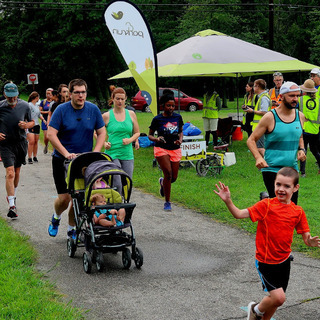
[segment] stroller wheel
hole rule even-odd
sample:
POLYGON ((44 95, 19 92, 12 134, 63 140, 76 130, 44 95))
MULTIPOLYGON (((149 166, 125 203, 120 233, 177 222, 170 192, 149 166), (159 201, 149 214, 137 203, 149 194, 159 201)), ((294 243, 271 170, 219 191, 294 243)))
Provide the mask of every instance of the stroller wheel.
POLYGON ((140 269, 143 264, 143 255, 142 250, 137 247, 136 246, 134 254, 133 259, 137 268, 140 269))
POLYGON ((125 269, 129 269, 131 265, 131 253, 129 249, 127 248, 125 248, 122 252, 122 259, 123 265, 125 269))
POLYGON ((101 252, 97 252, 96 257, 96 267, 98 271, 98 272, 102 272, 103 271, 105 267, 103 253, 101 252))
POLYGON ((70 238, 67 240, 67 244, 68 256, 72 258, 74 257, 77 247, 77 246, 74 239, 70 238))
POLYGON ((83 265, 84 271, 88 274, 90 274, 92 269, 92 258, 90 252, 86 251, 83 254, 83 265))
POLYGON ((209 160, 207 159, 200 159, 202 160, 198 160, 196 164, 196 170, 198 175, 201 176, 206 176, 209 170, 210 166, 209 160))

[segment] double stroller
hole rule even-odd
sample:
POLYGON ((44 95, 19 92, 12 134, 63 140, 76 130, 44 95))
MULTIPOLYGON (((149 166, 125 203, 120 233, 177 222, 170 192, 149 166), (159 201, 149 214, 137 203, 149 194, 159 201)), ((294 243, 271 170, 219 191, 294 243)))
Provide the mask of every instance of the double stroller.
POLYGON ((131 220, 133 211, 136 205, 129 202, 132 189, 132 181, 128 175, 118 166, 112 162, 112 158, 106 154, 98 152, 88 152, 80 155, 69 163, 66 180, 69 192, 72 198, 76 225, 76 239, 68 238, 67 247, 69 257, 74 257, 78 247, 84 247, 83 260, 83 268, 86 273, 91 273, 93 264, 95 264, 98 271, 102 272, 105 268, 104 253, 113 253, 122 252, 122 261, 124 269, 130 269, 132 259, 138 269, 143 265, 143 253, 136 245, 136 240, 131 220), (118 210, 123 207, 125 211, 125 217, 122 225, 109 227, 95 225, 93 217, 96 210, 109 209, 114 209, 118 210), (106 204, 93 208, 90 202, 90 197, 96 193, 103 194, 106 200, 106 204), (105 183, 106 187, 103 189, 94 189, 96 181, 102 179, 105 183), (120 191, 115 186, 115 176, 120 177, 122 186, 120 191))

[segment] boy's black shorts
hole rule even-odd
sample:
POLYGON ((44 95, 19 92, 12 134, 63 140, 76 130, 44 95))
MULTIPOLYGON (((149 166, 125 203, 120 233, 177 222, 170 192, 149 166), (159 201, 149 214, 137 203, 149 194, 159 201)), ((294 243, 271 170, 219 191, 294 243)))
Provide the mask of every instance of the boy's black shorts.
POLYGON ((281 288, 286 291, 289 282, 291 262, 291 258, 290 257, 283 262, 279 264, 268 264, 262 263, 256 260, 256 267, 258 271, 260 277, 262 281, 262 285, 264 290, 269 292, 276 289, 281 288))

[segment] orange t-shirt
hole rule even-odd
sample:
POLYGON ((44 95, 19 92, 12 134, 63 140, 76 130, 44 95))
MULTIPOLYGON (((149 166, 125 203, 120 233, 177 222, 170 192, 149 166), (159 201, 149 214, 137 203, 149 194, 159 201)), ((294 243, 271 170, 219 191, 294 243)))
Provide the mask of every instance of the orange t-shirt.
POLYGON ((267 198, 260 201, 251 207, 248 208, 251 220, 254 222, 258 221, 256 237, 256 259, 260 262, 270 264, 277 264, 286 260, 289 256, 291 252, 291 245, 293 240, 294 228, 299 235, 310 231, 305 213, 301 207, 296 205, 292 202, 289 204, 283 204, 276 198, 271 199, 267 198))

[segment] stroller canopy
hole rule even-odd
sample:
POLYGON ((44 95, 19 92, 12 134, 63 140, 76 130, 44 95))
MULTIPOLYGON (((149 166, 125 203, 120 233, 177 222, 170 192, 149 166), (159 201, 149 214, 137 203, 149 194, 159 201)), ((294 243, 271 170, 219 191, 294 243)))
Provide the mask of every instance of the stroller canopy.
POLYGON ((102 178, 108 184, 110 188, 114 188, 113 181, 113 177, 117 175, 120 176, 122 187, 122 194, 125 202, 128 202, 130 198, 132 189, 132 181, 128 174, 124 171, 116 164, 110 161, 106 160, 101 160, 99 161, 95 161, 86 168, 84 176, 86 189, 85 193, 86 195, 86 203, 89 203, 89 199, 94 185, 97 179, 102 178))

